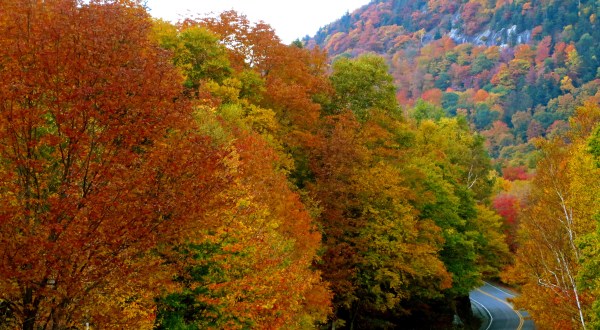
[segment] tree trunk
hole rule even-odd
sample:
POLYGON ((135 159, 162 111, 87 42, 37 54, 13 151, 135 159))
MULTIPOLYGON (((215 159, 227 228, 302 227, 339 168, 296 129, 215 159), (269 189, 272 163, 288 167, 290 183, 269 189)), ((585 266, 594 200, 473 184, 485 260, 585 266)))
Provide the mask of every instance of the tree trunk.
POLYGON ((37 314, 37 303, 34 302, 33 295, 33 288, 26 288, 24 294, 23 305, 25 306, 24 311, 24 316, 22 330, 34 330, 35 323, 37 314))

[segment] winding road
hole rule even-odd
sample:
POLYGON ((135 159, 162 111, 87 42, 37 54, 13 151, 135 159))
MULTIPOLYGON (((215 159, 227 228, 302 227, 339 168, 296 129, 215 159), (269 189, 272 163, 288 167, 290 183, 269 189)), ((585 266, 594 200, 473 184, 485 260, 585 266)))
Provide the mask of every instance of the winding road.
POLYGON ((483 323, 480 329, 483 330, 531 330, 535 329, 533 322, 528 317, 527 313, 523 310, 517 311, 513 309, 512 304, 506 300, 515 296, 517 294, 505 288, 499 287, 487 282, 483 286, 470 292, 470 299, 472 303, 472 307, 474 314, 482 319, 483 323))

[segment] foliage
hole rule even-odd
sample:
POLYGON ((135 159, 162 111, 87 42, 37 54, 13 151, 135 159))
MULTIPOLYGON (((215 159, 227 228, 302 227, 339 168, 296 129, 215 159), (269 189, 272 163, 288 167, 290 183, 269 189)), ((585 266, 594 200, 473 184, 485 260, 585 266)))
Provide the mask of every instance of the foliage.
MULTIPOLYGON (((330 292, 312 267, 320 243, 320 236, 299 196, 290 189, 286 174, 295 169, 294 160, 284 147, 290 133, 306 125, 306 119, 291 115, 292 110, 319 108, 311 99, 311 93, 324 77, 318 76, 321 72, 310 65, 319 61, 319 53, 281 45, 267 26, 250 26, 247 20, 233 12, 225 12, 218 19, 188 20, 179 27, 179 38, 188 35, 194 38, 187 40, 197 45, 197 39, 204 40, 204 34, 218 33, 207 48, 221 48, 232 65, 223 68, 221 76, 206 76, 207 68, 201 67, 202 79, 198 81, 199 90, 192 100, 198 104, 196 120, 200 125, 201 133, 210 135, 222 148, 230 152, 228 163, 235 164, 236 173, 234 183, 220 193, 218 198, 227 204, 224 208, 213 210, 211 216, 221 221, 201 232, 201 236, 182 248, 175 258, 181 266, 175 280, 183 286, 181 291, 169 294, 159 301, 158 329, 176 326, 195 328, 293 327, 308 328, 325 321, 329 312, 330 292), (293 87, 298 92, 305 87, 305 98, 284 94, 293 87), (238 47, 224 48, 220 43, 229 43, 238 47)), ((191 48, 184 53, 190 55, 175 63, 188 77, 195 69, 188 59, 202 57, 203 48, 191 48)))
POLYGON ((333 72, 330 78, 333 86, 335 88, 337 97, 334 107, 339 110, 347 109, 351 110, 360 121, 366 121, 369 117, 369 112, 373 110, 381 110, 391 112, 395 112, 397 107, 395 96, 395 88, 392 82, 392 78, 388 72, 388 68, 383 58, 373 55, 366 54, 360 57, 356 60, 352 60, 342 57, 336 60, 332 66, 333 72))
POLYGON ((576 115, 571 121, 567 137, 556 137, 551 140, 541 140, 537 143, 542 152, 542 157, 538 163, 536 176, 533 180, 528 204, 520 218, 519 248, 517 252, 515 267, 507 276, 514 281, 523 285, 522 295, 514 300, 517 305, 528 309, 538 325, 542 327, 585 328, 589 325, 590 321, 595 322, 596 318, 591 316, 590 307, 597 293, 589 289, 594 286, 590 276, 597 258, 592 252, 598 247, 594 236, 598 226, 594 220, 599 211, 598 194, 598 170, 594 165, 593 157, 587 150, 587 140, 599 119, 598 105, 588 104, 577 109, 576 115))
MULTIPOLYGON (((442 118, 441 110, 423 102, 419 107, 409 110, 415 120, 409 122, 394 111, 373 107, 369 102, 355 102, 349 109, 342 104, 326 117, 315 142, 309 149, 313 181, 307 187, 322 203, 323 211, 319 218, 324 234, 323 262, 319 267, 332 286, 336 316, 333 323, 359 327, 375 324, 391 327, 401 319, 412 323, 407 315, 418 312, 412 302, 416 301, 433 306, 442 299, 455 306, 454 299, 464 296, 479 283, 483 274, 495 274, 506 261, 508 250, 504 241, 500 219, 484 206, 491 192, 491 181, 488 175, 490 165, 481 138, 471 133, 463 120, 442 118)), ((355 81, 370 81, 362 75, 371 75, 368 71, 355 71, 355 64, 366 61, 361 57, 354 60, 344 60, 344 66, 334 66, 333 77, 345 77, 345 70, 352 72, 355 81)), ((347 93, 347 85, 332 79, 334 89, 347 93)), ((364 100, 377 99, 375 93, 364 100)))
POLYGON ((0 13, 2 85, 0 89, 0 256, 0 323, 9 328, 83 328, 87 322, 93 328, 129 328, 278 327, 309 328, 325 320, 330 311, 330 292, 313 267, 320 244, 320 235, 298 193, 291 189, 278 157, 282 144, 269 136, 279 130, 274 111, 256 106, 270 81, 242 62, 232 63, 216 34, 195 25, 183 30, 164 22, 152 22, 144 8, 135 1, 16 1, 4 1, 0 13))
POLYGON ((283 174, 275 172, 273 167, 275 154, 259 137, 242 133, 227 149, 232 152, 226 160, 235 165, 235 182, 217 195, 226 207, 212 210, 209 214, 217 221, 179 250, 170 261, 181 264, 182 271, 175 280, 183 285, 182 290, 168 295, 159 302, 158 329, 170 329, 177 324, 190 328, 308 327, 319 321, 323 322, 329 311, 328 303, 331 298, 326 287, 322 285, 319 274, 310 268, 320 243, 320 236, 296 194, 291 191, 283 174))
POLYGON ((549 136, 555 132, 554 122, 565 121, 574 109, 587 99, 599 100, 597 73, 600 62, 600 48, 595 46, 600 39, 597 27, 598 2, 593 0, 539 1, 489 1, 427 0, 411 1, 384 0, 371 3, 320 29, 313 38, 305 38, 304 43, 309 47, 319 47, 326 50, 334 59, 344 54, 353 57, 374 53, 383 57, 390 67, 401 106, 413 106, 420 98, 439 106, 441 92, 441 104, 445 112, 451 116, 462 115, 479 131, 488 130, 497 120, 506 123, 510 137, 494 147, 491 156, 506 165, 511 160, 503 157, 504 151, 534 138, 549 136), (524 123, 513 127, 511 121, 515 113, 530 114, 535 119, 528 128, 524 123))
MULTIPOLYGON (((504 106, 524 94, 509 89, 524 86, 539 53, 556 57, 556 67, 579 71, 589 60, 569 43, 552 53, 521 46, 516 52, 457 44, 444 36, 424 47, 416 62, 404 55, 429 42, 426 29, 415 28, 428 20, 417 14, 414 26, 388 28, 357 42, 377 48, 394 47, 394 69, 411 70, 413 80, 401 82, 407 91, 398 94, 385 57, 369 54, 354 58, 340 57, 329 67, 325 52, 296 43, 284 46, 267 23, 254 23, 233 11, 173 24, 151 19, 139 1, 31 1, 5 0, 0 11, 0 77, 0 193, 0 323, 7 328, 98 328, 182 329, 313 328, 323 325, 354 327, 449 326, 455 314, 463 315, 468 293, 487 276, 496 276, 510 259, 501 217, 492 211, 494 176, 483 135, 495 156, 511 144, 514 129, 522 140, 532 124, 531 135, 558 134, 565 126, 553 125, 548 118, 562 118, 565 125, 569 110, 579 99, 563 97, 551 101, 552 116, 504 106), (411 102, 423 97, 403 113, 397 99, 411 102), (480 135, 470 130, 473 123, 489 130, 480 135), (391 37, 409 31, 409 38, 391 37), (503 83, 482 88, 493 80, 503 83)), ((555 85, 593 99, 598 87, 592 84, 580 89, 581 76, 562 73, 555 85)), ((461 18, 476 18, 468 28, 472 32, 495 19, 483 4, 470 3, 461 18)), ((464 8, 448 1, 431 3, 430 8, 453 14, 464 8)), ((591 132, 591 120, 568 123, 580 132, 591 132)), ((374 14, 365 16, 365 27, 387 23, 374 14)), ((394 9, 412 6, 419 4, 399 1, 394 9)), ((387 2, 381 1, 377 10, 389 10, 387 2)), ((554 74, 541 67, 533 73, 554 74)), ((584 38, 580 47, 594 47, 584 38)))
POLYGON ((218 154, 199 141, 204 157, 193 160, 206 168, 206 175, 195 184, 206 189, 183 193, 175 200, 175 185, 186 181, 190 174, 184 175, 184 167, 173 168, 171 162, 182 157, 181 150, 168 147, 179 140, 184 144, 189 138, 182 136, 190 110, 184 102, 176 102, 180 92, 180 77, 170 65, 168 56, 149 42, 148 16, 141 7, 127 1, 122 4, 98 2, 78 4, 71 1, 33 2, 4 1, 0 21, 2 52, 2 85, 0 95, 1 223, 0 299, 7 303, 14 316, 14 321, 25 329, 41 327, 67 328, 88 322, 118 328, 126 327, 147 328, 152 325, 153 295, 166 280, 163 265, 153 251, 165 244, 181 240, 180 230, 188 228, 205 206, 196 205, 183 213, 180 204, 187 198, 202 198, 212 189, 216 189, 225 182, 213 176, 218 170, 218 154))
POLYGON ((231 67, 224 47, 218 43, 219 39, 211 32, 205 28, 197 27, 189 28, 179 32, 176 27, 167 22, 161 21, 155 21, 153 25, 153 33, 161 47, 173 52, 173 63, 182 70, 185 78, 184 85, 188 90, 188 93, 198 93, 200 84, 206 81, 214 81, 222 83, 225 78, 231 74, 231 67))

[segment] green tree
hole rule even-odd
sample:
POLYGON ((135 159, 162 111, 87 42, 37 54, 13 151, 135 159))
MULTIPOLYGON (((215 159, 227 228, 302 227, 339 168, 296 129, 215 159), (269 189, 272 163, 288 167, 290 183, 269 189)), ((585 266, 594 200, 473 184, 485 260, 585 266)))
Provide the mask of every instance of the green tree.
POLYGON ((370 111, 375 109, 387 111, 393 113, 398 112, 398 107, 395 95, 395 88, 392 77, 389 73, 389 69, 385 61, 382 57, 371 54, 367 54, 354 59, 350 59, 342 57, 336 60, 333 64, 333 72, 330 78, 332 84, 337 94, 335 102, 335 111, 340 111, 344 109, 348 109, 352 111, 360 121, 368 120, 370 111))
POLYGON ((203 82, 212 80, 221 83, 227 77, 231 75, 232 71, 225 47, 219 43, 219 39, 216 35, 205 28, 192 26, 193 27, 179 28, 167 22, 160 20, 155 20, 153 27, 153 36, 163 48, 172 51, 173 62, 182 72, 185 78, 184 85, 189 93, 193 95, 197 95, 199 91, 198 89, 203 82))
MULTIPOLYGON (((492 182, 489 177, 490 163, 481 138, 470 133, 465 123, 455 118, 451 119, 444 118, 437 123, 430 121, 422 122, 418 128, 414 160, 411 170, 416 172, 410 177, 421 178, 417 181, 411 181, 417 191, 417 195, 423 197, 416 200, 416 206, 421 212, 421 218, 431 219, 441 228, 445 243, 440 255, 453 278, 453 285, 449 292, 451 296, 466 295, 481 279, 483 268, 489 267, 480 263, 484 259, 481 255, 480 244, 491 244, 488 242, 497 241, 494 235, 502 235, 493 228, 489 233, 489 237, 482 237, 478 222, 484 218, 488 221, 500 222, 476 204, 486 205, 490 195, 492 182)), ((495 244, 500 256, 506 251, 506 246, 495 244)))
POLYGON ((442 108, 438 107, 427 102, 421 99, 419 99, 415 105, 411 110, 409 115, 419 123, 426 119, 430 119, 435 121, 439 120, 446 115, 442 108))

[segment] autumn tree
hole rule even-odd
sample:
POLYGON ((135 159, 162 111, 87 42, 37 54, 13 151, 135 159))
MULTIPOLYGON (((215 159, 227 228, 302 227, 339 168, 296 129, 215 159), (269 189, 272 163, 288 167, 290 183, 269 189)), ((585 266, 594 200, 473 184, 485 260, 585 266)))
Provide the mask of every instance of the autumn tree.
MULTIPOLYGON (((240 131, 234 127, 228 127, 236 138, 222 141, 230 152, 224 160, 235 169, 234 182, 223 189, 217 196, 221 206, 213 208, 208 214, 215 219, 211 225, 198 230, 196 236, 189 239, 188 244, 180 246, 168 260, 180 266, 175 280, 182 287, 159 300, 157 329, 181 329, 216 328, 241 329, 246 328, 313 328, 317 323, 325 322, 328 315, 331 296, 327 287, 321 280, 320 274, 311 268, 322 239, 298 194, 291 191, 284 173, 276 171, 275 151, 256 133, 240 131)), ((214 130, 209 134, 219 134, 219 130, 214 130)))
MULTIPOLYGON (((478 263, 479 244, 475 243, 478 235, 485 235, 485 232, 476 231, 477 222, 482 221, 478 217, 484 214, 489 217, 494 213, 477 208, 478 201, 484 207, 490 194, 489 161, 483 147, 483 139, 466 133, 467 129, 464 122, 454 119, 442 118, 439 122, 425 121, 418 126, 417 135, 417 145, 411 166, 407 168, 415 174, 409 176, 421 179, 410 181, 419 196, 414 203, 421 212, 420 216, 434 221, 442 230, 445 243, 440 255, 453 277, 453 285, 451 292, 456 296, 464 295, 480 281, 482 272, 478 263)), ((499 221, 496 217, 493 221, 499 221)))
MULTIPOLYGON (((600 218, 600 211, 592 217, 596 222, 596 230, 587 234, 580 239, 579 244, 583 254, 582 263, 582 270, 579 276, 579 283, 585 288, 590 290, 594 298, 590 315, 590 319, 589 326, 594 328, 600 325, 600 291, 600 286, 598 274, 599 270, 598 253, 600 246, 600 228, 599 224, 600 218)), ((587 141, 588 147, 586 151, 590 154, 595 167, 591 172, 595 174, 600 166, 600 130, 597 126, 587 141)), ((596 192, 600 187, 594 186, 596 192)), ((596 198, 596 208, 598 203, 598 198, 596 198)))
POLYGON ((201 84, 211 81, 222 83, 224 79, 231 75, 232 71, 225 47, 218 43, 219 39, 216 35, 205 28, 193 26, 180 31, 176 26, 164 21, 157 20, 153 24, 153 36, 161 47, 172 52, 173 64, 180 68, 185 78, 184 85, 188 93, 197 95, 201 84))
POLYGON ((344 66, 333 66, 332 83, 338 93, 336 102, 320 131, 319 138, 309 149, 313 179, 307 186, 322 203, 323 211, 319 219, 324 231, 323 276, 332 283, 336 316, 334 324, 360 328, 375 324, 382 327, 395 325, 400 320, 407 322, 432 322, 423 319, 413 304, 418 301, 423 304, 445 304, 444 312, 440 313, 437 326, 451 323, 447 316, 456 312, 471 288, 478 284, 483 274, 494 275, 506 261, 507 249, 501 229, 501 221, 485 204, 490 194, 489 165, 482 139, 469 133, 465 121, 443 118, 443 111, 424 102, 409 112, 415 118, 409 122, 393 107, 373 106, 382 95, 381 89, 364 86, 365 92, 360 95, 349 93, 353 81, 365 81, 364 75, 372 75, 371 71, 357 69, 357 63, 365 64, 365 57, 347 61, 344 66), (347 101, 348 97, 357 99, 361 102, 347 101))
POLYGON ((545 327, 584 328, 589 327, 590 292, 577 280, 581 276, 584 254, 580 242, 596 231, 596 224, 593 220, 598 212, 598 202, 597 198, 598 176, 592 155, 587 150, 587 139, 600 118, 600 113, 597 105, 589 103, 577 109, 576 116, 570 121, 569 135, 537 142, 542 152, 533 183, 528 205, 521 217, 520 247, 518 251, 513 279, 523 284, 522 294, 516 301, 517 305, 528 309, 538 325, 545 327))
POLYGON ((245 16, 229 11, 214 17, 186 21, 180 28, 184 30, 191 27, 207 28, 218 37, 221 45, 225 45, 234 71, 230 77, 217 84, 206 84, 200 93, 209 94, 228 105, 220 108, 225 112, 240 112, 244 114, 243 119, 260 132, 278 152, 280 165, 290 172, 292 180, 301 187, 309 172, 306 151, 306 147, 313 139, 323 106, 331 103, 331 88, 325 72, 328 70, 326 54, 320 50, 300 47, 296 44, 283 45, 270 27, 264 23, 251 24, 245 16), (237 94, 232 98, 230 93, 237 94))
POLYGON ((310 328, 327 319, 331 297, 328 287, 312 267, 322 240, 308 209, 291 189, 286 175, 294 166, 284 144, 289 128, 301 126, 301 118, 289 123, 285 112, 279 117, 281 104, 292 105, 297 112, 309 97, 291 99, 289 94, 279 94, 275 102, 264 102, 293 82, 300 92, 303 79, 318 80, 319 69, 311 72, 303 61, 312 61, 311 53, 298 48, 281 45, 267 27, 259 31, 252 30, 243 16, 230 12, 221 15, 219 21, 188 21, 178 27, 155 21, 155 35, 163 47, 173 51, 174 63, 186 77, 196 77, 197 93, 189 93, 190 101, 196 105, 195 122, 201 135, 208 135, 221 150, 227 150, 224 161, 233 170, 231 183, 214 198, 221 203, 210 212, 213 222, 198 229, 196 234, 169 256, 169 262, 179 266, 174 278, 179 287, 172 292, 168 292, 159 300, 156 327, 160 329, 182 328, 193 329, 209 327, 220 328, 275 327, 310 328), (260 62, 246 63, 239 52, 247 48, 226 49, 222 44, 236 39, 245 42, 248 49, 260 46, 257 39, 262 34, 271 45, 260 57, 260 62), (220 63, 216 71, 202 63, 220 63), (234 31, 224 41, 219 33, 234 31), (268 67, 271 73, 264 75, 260 69, 268 67))
POLYGON ((517 215, 518 217, 519 200, 515 196, 508 194, 504 193, 496 196, 493 202, 493 206, 497 213, 503 218, 505 225, 506 240, 511 252, 515 252, 517 247, 516 237, 517 233, 518 226, 518 222, 517 215))
POLYGON ((163 22, 153 22, 137 2, 94 1, 86 4, 59 0, 34 2, 12 1, 2 3, 0 26, 2 33, 1 77, 7 84, 0 86, 0 128, 1 224, 0 295, 3 323, 12 327, 65 329, 70 327, 145 328, 156 326, 277 327, 310 327, 325 320, 329 310, 330 292, 312 267, 321 238, 298 194, 292 192, 278 162, 278 152, 266 138, 275 129, 274 113, 254 105, 265 83, 251 70, 235 71, 215 34, 195 25, 182 32, 163 22), (177 318, 182 309, 186 317, 177 318))
POLYGON ((283 45, 271 27, 264 23, 251 23, 246 16, 239 14, 234 11, 226 11, 217 16, 185 21, 182 27, 198 26, 206 28, 216 34, 229 51, 229 56, 236 71, 240 71, 249 68, 258 73, 265 81, 267 88, 264 92, 264 98, 259 102, 261 106, 274 110, 282 122, 288 122, 294 125, 299 125, 303 128, 311 124, 318 118, 321 106, 312 99, 314 95, 325 92, 329 89, 326 82, 326 55, 321 51, 302 48, 295 45, 283 45))
POLYGON ((180 149, 169 147, 179 139, 184 145, 187 137, 179 135, 186 130, 189 108, 180 99, 181 76, 172 68, 168 55, 149 40, 150 24, 148 15, 137 2, 84 1, 2 1, 0 13, 1 78, 4 83, 0 88, 0 204, 0 252, 0 298, 12 313, 11 324, 26 329, 45 328, 62 329, 90 324, 110 328, 149 328, 152 324, 156 291, 167 278, 160 259, 153 251, 170 242, 177 242, 204 206, 194 203, 182 214, 182 203, 191 199, 208 199, 209 193, 225 182, 213 176, 219 165, 218 156, 206 141, 198 145, 198 154, 185 158, 180 149), (181 172, 192 158, 196 168, 203 167, 207 176, 196 178, 185 194, 172 188, 187 177, 181 172))
MULTIPOLYGON (((363 123, 370 117, 369 113, 390 109, 377 109, 375 105, 381 101, 381 95, 375 85, 384 84, 390 85, 390 78, 385 65, 380 59, 373 57, 363 57, 356 60, 338 60, 344 62, 334 66, 334 70, 330 79, 336 92, 332 103, 326 106, 325 110, 328 115, 322 120, 315 139, 307 147, 310 164, 310 180, 306 182, 307 189, 320 201, 323 210, 319 217, 324 233, 324 246, 323 263, 319 265, 325 278, 331 283, 334 294, 334 304, 336 316, 333 320, 334 324, 353 323, 358 315, 358 322, 365 313, 365 309, 355 310, 360 303, 361 289, 362 284, 358 279, 360 270, 365 261, 365 248, 362 233, 368 227, 368 220, 362 216, 369 204, 358 197, 357 192, 362 191, 366 188, 361 186, 363 168, 370 168, 370 152, 361 135, 363 123), (349 87, 357 81, 363 84, 364 91, 356 96, 352 91, 357 87, 349 87), (365 81, 366 76, 371 80, 365 81), (375 71, 378 75, 373 77, 375 71)), ((388 108, 393 108, 394 91, 389 88, 380 92, 385 93, 383 101, 389 104, 388 108)), ((397 305, 398 301, 377 308, 387 310, 397 305)), ((381 295, 388 294, 382 290, 381 295)))
POLYGON ((337 93, 337 99, 335 104, 336 110, 348 109, 352 111, 360 121, 368 119, 370 110, 382 110, 392 112, 396 111, 397 106, 397 102, 395 98, 395 88, 392 82, 392 78, 388 71, 388 67, 383 58, 370 54, 366 54, 354 60, 345 58, 341 58, 333 63, 333 72, 330 79, 337 93))

